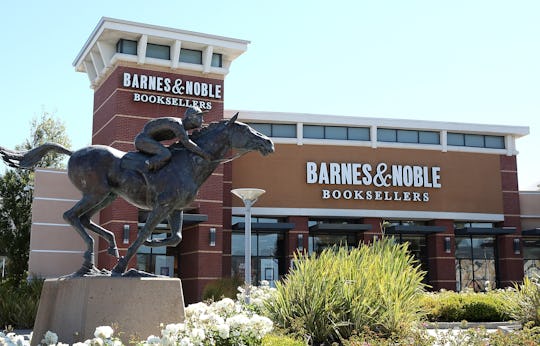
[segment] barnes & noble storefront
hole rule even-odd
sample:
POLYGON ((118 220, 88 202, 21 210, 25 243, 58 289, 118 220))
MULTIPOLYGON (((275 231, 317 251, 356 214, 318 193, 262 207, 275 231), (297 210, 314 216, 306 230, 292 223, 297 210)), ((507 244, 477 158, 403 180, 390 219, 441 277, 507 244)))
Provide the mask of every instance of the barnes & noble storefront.
MULTIPOLYGON (((178 246, 164 249, 141 247, 136 261, 129 265, 149 272, 182 278, 186 302, 199 301, 204 286, 223 277, 244 276, 244 207, 239 199, 232 197, 231 189, 247 187, 266 189, 252 209, 252 282, 279 280, 290 267, 293 254, 298 251, 317 253, 333 245, 354 246, 390 236, 397 242, 408 242, 410 250, 427 273, 426 282, 435 289, 458 289, 508 286, 536 268, 540 260, 539 233, 535 228, 522 231, 516 164, 516 139, 529 133, 528 127, 360 117, 361 109, 351 109, 351 116, 239 111, 239 119, 272 138, 276 147, 275 153, 266 157, 251 153, 219 167, 202 187, 195 201, 184 211, 183 240, 178 246)), ((187 106, 198 106, 208 111, 205 115, 205 123, 232 117, 237 111, 225 110, 225 79, 233 61, 247 50, 248 41, 102 17, 74 62, 76 70, 87 74, 94 92, 92 143, 106 145, 125 151, 134 150, 133 139, 147 121, 159 116, 181 117, 187 106)), ((81 239, 60 216, 80 199, 80 194, 69 183, 66 172, 51 170, 36 171, 29 271, 43 277, 62 276, 79 268, 84 247, 81 239)), ((98 224, 116 234, 121 256, 136 238, 138 230, 146 221, 145 212, 118 199, 100 213, 98 224)), ((117 260, 107 254, 107 245, 98 239, 95 250, 99 268, 110 268, 117 260)), ((170 228, 165 222, 157 228, 152 237, 165 237, 170 228)))
MULTIPOLYGON (((506 286, 521 279, 524 273, 523 253, 527 251, 521 233, 517 179, 515 139, 528 133, 528 129, 523 127, 464 124, 304 114, 241 112, 242 120, 274 139, 277 151, 269 157, 246 156, 233 162, 231 172, 232 188, 255 187, 267 190, 253 207, 252 272, 253 280, 271 280, 286 273, 293 253, 298 250, 317 253, 333 245, 353 246, 374 241, 382 237, 391 237, 398 243, 408 242, 411 252, 427 273, 425 281, 435 289, 461 290, 471 288, 480 291, 490 288, 506 286)), ((231 274, 243 274, 243 206, 233 198, 231 234, 232 249, 231 274)))

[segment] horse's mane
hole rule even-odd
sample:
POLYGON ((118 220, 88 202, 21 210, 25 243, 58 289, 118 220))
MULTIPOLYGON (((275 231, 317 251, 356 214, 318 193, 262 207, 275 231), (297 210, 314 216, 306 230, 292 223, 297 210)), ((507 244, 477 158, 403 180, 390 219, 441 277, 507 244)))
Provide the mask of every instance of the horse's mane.
POLYGON ((218 122, 213 122, 204 127, 201 128, 197 130, 193 131, 190 137, 193 141, 194 140, 198 139, 205 135, 209 132, 214 131, 217 127, 221 126, 225 123, 229 121, 227 120, 223 120, 218 122))
MULTIPOLYGON (((209 123, 208 125, 201 128, 197 130, 193 131, 190 137, 191 140, 196 141, 200 139, 205 137, 208 133, 212 132, 224 126, 228 121, 229 120, 221 120, 223 121, 213 122, 209 123)), ((169 148, 174 149, 181 149, 185 147, 181 144, 182 143, 177 142, 175 142, 169 146, 169 148)))

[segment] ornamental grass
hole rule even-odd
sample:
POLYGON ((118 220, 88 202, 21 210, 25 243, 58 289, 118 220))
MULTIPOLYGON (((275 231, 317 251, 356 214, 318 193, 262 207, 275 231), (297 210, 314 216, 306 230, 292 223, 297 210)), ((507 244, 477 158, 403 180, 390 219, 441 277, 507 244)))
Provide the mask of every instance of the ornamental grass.
POLYGON ((362 246, 349 250, 345 247, 337 247, 328 248, 318 255, 297 254, 293 261, 293 267, 282 282, 277 283, 275 297, 265 305, 275 324, 289 333, 306 339, 313 344, 337 342, 348 338, 353 334, 367 330, 384 338, 401 337, 408 334, 417 324, 422 316, 422 311, 419 298, 424 291, 422 280, 425 274, 407 250, 407 244, 396 244, 386 238, 368 246, 362 246))
POLYGON ((514 289, 506 292, 505 307, 512 318, 524 324, 529 323, 536 327, 540 327, 540 276, 537 275, 533 278, 524 277, 523 284, 515 284, 514 289))

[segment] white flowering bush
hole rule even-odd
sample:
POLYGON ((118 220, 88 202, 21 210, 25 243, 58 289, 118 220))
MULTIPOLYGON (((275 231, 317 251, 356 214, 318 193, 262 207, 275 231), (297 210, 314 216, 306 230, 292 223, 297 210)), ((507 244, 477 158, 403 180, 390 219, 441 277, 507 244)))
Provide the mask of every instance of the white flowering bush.
MULTIPOLYGON (((260 287, 251 287, 250 294, 251 299, 250 304, 245 304, 245 289, 239 288, 238 301, 236 302, 229 298, 207 304, 203 302, 189 305, 185 310, 185 323, 171 324, 164 326, 161 332, 161 336, 150 335, 145 341, 140 342, 139 346, 161 345, 166 346, 254 346, 261 345, 263 337, 273 329, 273 324, 270 319, 261 315, 265 302, 272 297, 275 289, 270 287, 268 282, 263 282, 260 287)), ((114 336, 114 330, 109 326, 98 326, 94 333, 94 338, 81 343, 74 344, 74 346, 123 346, 122 342, 114 336)), ((0 346, 8 345, 29 346, 31 342, 13 333, 6 334, 0 333, 0 346)), ((58 337, 55 333, 48 331, 41 341, 41 345, 56 346, 66 345, 58 342, 58 337)))
MULTIPOLYGON (((123 346, 122 342, 117 338, 113 336, 114 330, 109 326, 98 326, 95 330, 93 339, 86 340, 85 342, 74 343, 73 346, 123 346)), ((25 339, 23 336, 10 333, 5 334, 0 332, 0 346, 30 346, 32 334, 29 340, 25 339)), ((41 340, 40 345, 57 346, 70 346, 67 344, 58 342, 58 337, 56 333, 49 331, 47 331, 41 340)))
POLYGON ((93 339, 86 340, 84 343, 76 343, 72 346, 122 346, 123 344, 119 338, 114 337, 114 331, 112 327, 108 326, 98 326, 95 330, 93 339))
POLYGON ((3 345, 16 346, 24 346, 29 345, 29 341, 25 340, 23 336, 17 335, 16 334, 12 332, 8 333, 4 333, 0 332, 0 345, 5 346, 3 345))
POLYGON ((186 318, 184 323, 166 325, 162 332, 161 338, 151 336, 141 345, 157 345, 208 346, 218 345, 222 346, 243 345, 247 346, 260 345, 263 337, 273 329, 273 324, 271 320, 244 308, 229 298, 226 298, 210 304, 202 303, 191 304, 186 308, 185 313, 186 318))
POLYGON ((264 314, 264 309, 265 303, 271 302, 275 298, 276 290, 275 288, 271 287, 268 281, 264 280, 260 282, 260 286, 250 286, 250 303, 248 304, 245 303, 246 299, 246 290, 242 287, 238 287, 237 299, 239 304, 245 309, 254 312, 258 314, 264 314))

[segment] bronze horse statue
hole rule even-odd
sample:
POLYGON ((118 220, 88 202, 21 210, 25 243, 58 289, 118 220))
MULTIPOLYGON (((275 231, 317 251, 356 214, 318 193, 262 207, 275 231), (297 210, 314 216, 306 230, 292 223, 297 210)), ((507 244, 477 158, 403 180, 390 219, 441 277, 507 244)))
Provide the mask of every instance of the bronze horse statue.
POLYGON ((194 200, 201 186, 221 162, 227 161, 226 157, 232 148, 245 152, 257 150, 264 156, 274 151, 274 144, 269 138, 243 123, 236 121, 238 112, 232 119, 213 123, 191 135, 191 139, 212 157, 212 161, 206 160, 186 149, 178 143, 172 144, 169 148, 172 154, 170 162, 160 170, 143 172, 148 155, 136 152, 126 153, 107 146, 99 145, 92 145, 73 152, 57 144, 47 143, 25 152, 10 151, 0 147, 0 154, 9 166, 23 168, 33 168, 48 152, 53 151, 70 156, 68 163, 68 176, 73 185, 82 192, 82 198, 70 209, 64 213, 63 217, 82 237, 87 246, 82 267, 70 276, 98 275, 104 273, 95 266, 93 247, 94 243, 87 230, 93 231, 109 243, 108 254, 119 257, 114 234, 93 222, 91 217, 114 201, 119 195, 131 204, 150 211, 146 222, 135 241, 130 245, 124 257, 120 258, 110 274, 118 277, 125 273, 130 260, 137 252, 141 245, 154 246, 176 246, 182 239, 183 210, 194 200), (164 219, 168 220, 172 234, 164 240, 148 240, 156 226, 164 219))

